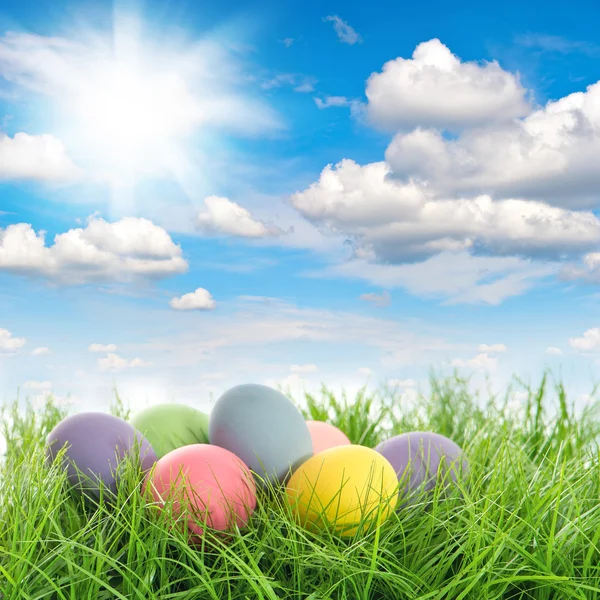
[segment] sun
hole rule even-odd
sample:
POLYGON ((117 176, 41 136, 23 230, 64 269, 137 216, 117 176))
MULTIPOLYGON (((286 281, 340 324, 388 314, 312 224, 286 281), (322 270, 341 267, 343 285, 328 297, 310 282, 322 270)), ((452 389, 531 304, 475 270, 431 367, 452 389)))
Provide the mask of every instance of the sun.
POLYGON ((89 142, 119 155, 146 152, 176 139, 184 137, 189 133, 193 125, 201 121, 202 110, 189 92, 181 76, 176 73, 145 70, 115 60, 99 66, 89 79, 80 96, 74 99, 73 116, 81 125, 83 134, 89 142))

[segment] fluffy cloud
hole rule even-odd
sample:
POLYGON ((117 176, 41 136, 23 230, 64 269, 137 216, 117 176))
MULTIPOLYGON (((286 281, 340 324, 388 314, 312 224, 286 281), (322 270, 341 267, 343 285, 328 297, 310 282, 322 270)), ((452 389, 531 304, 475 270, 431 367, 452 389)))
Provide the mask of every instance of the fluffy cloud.
POLYGON ((328 165, 321 173, 319 180, 291 197, 292 204, 308 219, 351 237, 362 250, 383 261, 393 263, 422 260, 441 252, 467 249, 507 256, 511 255, 554 258, 582 253, 596 247, 600 241, 600 220, 592 212, 574 212, 540 203, 515 199, 496 201, 486 195, 473 198, 435 199, 426 187, 412 182, 405 184, 388 179, 390 168, 384 161, 361 166, 348 158, 334 166, 328 165))
POLYGON ((139 358, 136 358, 130 361, 120 357, 114 353, 110 353, 105 357, 98 359, 98 366, 101 371, 108 371, 115 372, 142 367, 148 367, 152 365, 152 363, 143 361, 139 358))
POLYGON ((584 332, 583 337, 570 338, 569 341, 570 346, 576 350, 584 352, 594 351, 600 348, 600 328, 591 328, 584 332))
POLYGON ((290 366, 290 371, 293 373, 300 374, 313 373, 318 371, 318 367, 313 364, 309 364, 299 365, 295 364, 290 366))
POLYGON ((227 235, 249 238, 261 238, 280 235, 284 232, 276 226, 268 225, 261 221, 254 219, 248 210, 224 197, 211 196, 206 198, 204 202, 207 210, 199 213, 196 222, 197 228, 205 233, 227 235))
POLYGON ((89 219, 86 227, 73 229, 55 236, 53 246, 46 246, 43 231, 36 233, 28 223, 11 224, 5 229, 0 229, 0 271, 22 275, 41 276, 63 284, 81 284, 96 281, 127 281, 137 278, 159 279, 187 271, 188 265, 181 255, 181 248, 173 242, 168 233, 147 219, 128 217, 113 223, 109 223, 100 218, 94 217, 89 219))
POLYGON ((374 373, 372 369, 367 367, 362 367, 357 369, 357 373, 362 376, 365 376, 370 377, 374 373))
POLYGON ((93 343, 88 347, 88 351, 93 352, 108 353, 117 351, 117 346, 114 344, 105 344, 107 345, 97 343, 93 343))
POLYGON ((560 348, 556 347, 547 347, 545 351, 546 354, 551 355, 559 356, 563 354, 563 352, 560 348))
POLYGON ((389 292, 385 291, 379 295, 375 293, 368 293, 360 295, 360 299, 368 302, 372 302, 375 306, 380 307, 388 307, 391 303, 391 297, 389 292))
POLYGON ((209 292, 203 288, 198 288, 193 292, 184 294, 180 297, 176 297, 171 300, 170 303, 171 308, 178 310, 210 310, 216 308, 216 303, 209 292))
POLYGON ((12 138, 0 132, 0 180, 7 179, 24 180, 28 179, 44 181, 59 182, 73 180, 81 175, 79 169, 71 162, 61 141, 51 135, 29 135, 23 132, 15 134, 12 138))
POLYGON ((483 352, 470 359, 465 361, 461 359, 455 359, 450 362, 451 366, 460 367, 462 368, 467 367, 476 370, 484 370, 491 371, 496 369, 498 365, 498 361, 495 357, 490 357, 487 353, 483 352))
POLYGON ((51 351, 48 347, 36 347, 31 353, 31 355, 35 356, 47 354, 51 351))
POLYGON ((395 179, 426 181, 430 190, 436 195, 466 195, 489 194, 496 198, 516 197, 543 201, 548 204, 572 208, 596 207, 598 198, 597 191, 600 185, 600 171, 597 167, 597 157, 600 153, 600 82, 589 86, 585 92, 577 92, 550 103, 523 119, 466 132, 456 139, 445 139, 437 130, 419 128, 407 134, 397 134, 385 154, 395 179))
POLYGON ((501 353, 507 351, 507 347, 503 344, 494 344, 490 345, 484 344, 480 344, 478 347, 478 352, 483 353, 501 353))
POLYGON ((363 42, 362 37, 346 22, 336 15, 331 15, 324 18, 324 21, 332 22, 334 26, 334 29, 340 41, 347 44, 352 45, 363 42))
POLYGON ((26 343, 26 339, 14 337, 12 333, 9 330, 0 328, 0 353, 6 353, 10 354, 15 353, 21 349, 26 343))
POLYGON ((436 38, 417 45, 411 59, 398 58, 385 64, 381 73, 372 73, 367 82, 368 114, 373 123, 388 130, 396 131, 420 126, 454 130, 495 122, 505 122, 526 115, 530 109, 525 97, 527 93, 516 76, 503 70, 496 61, 481 64, 474 62, 463 62, 436 38))

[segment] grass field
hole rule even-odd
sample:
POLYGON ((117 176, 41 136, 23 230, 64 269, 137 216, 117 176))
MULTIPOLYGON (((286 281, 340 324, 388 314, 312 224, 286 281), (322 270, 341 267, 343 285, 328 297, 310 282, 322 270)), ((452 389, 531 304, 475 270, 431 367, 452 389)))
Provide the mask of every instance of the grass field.
MULTIPOLYGON (((426 504, 422 501, 401 510, 381 526, 356 539, 343 540, 302 530, 292 522, 277 498, 262 498, 249 527, 227 545, 206 540, 204 547, 190 548, 183 536, 149 515, 133 475, 122 483, 116 510, 103 503, 94 509, 84 506, 66 491, 61 475, 44 467, 44 437, 65 414, 50 401, 41 411, 17 411, 17 404, 3 409, 7 450, 0 472, 0 587, 2 599, 176 599, 180 600, 331 599, 365 600, 438 599, 600 599, 600 456, 597 443, 600 432, 600 404, 593 400, 576 414, 561 384, 549 384, 546 378, 529 394, 518 413, 507 409, 511 394, 482 403, 470 395, 467 382, 456 377, 432 380, 431 393, 408 406, 385 394, 376 398, 362 393, 355 400, 337 399, 325 388, 319 398, 308 396, 300 404, 307 417, 328 420, 345 431, 352 441, 371 447, 392 434, 413 430, 432 430, 450 437, 463 447, 470 463, 470 477, 448 498, 437 494, 426 504)), ((127 418, 127 410, 117 398, 111 411, 127 418)))

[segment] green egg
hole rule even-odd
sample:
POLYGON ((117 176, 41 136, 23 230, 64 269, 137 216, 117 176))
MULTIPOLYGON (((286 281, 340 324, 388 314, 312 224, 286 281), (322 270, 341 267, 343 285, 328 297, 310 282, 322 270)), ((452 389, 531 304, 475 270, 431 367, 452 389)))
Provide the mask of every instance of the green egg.
POLYGON ((209 417, 205 413, 187 405, 172 403, 165 403, 152 406, 142 410, 130 418, 130 424, 143 434, 150 443, 159 459, 169 452, 186 445, 202 443, 208 443, 208 429, 209 417))

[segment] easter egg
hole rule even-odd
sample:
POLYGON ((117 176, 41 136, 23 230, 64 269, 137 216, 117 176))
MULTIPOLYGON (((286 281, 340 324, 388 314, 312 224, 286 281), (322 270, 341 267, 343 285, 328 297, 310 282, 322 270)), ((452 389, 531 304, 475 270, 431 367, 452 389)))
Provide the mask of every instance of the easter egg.
POLYGON ((351 443, 347 436, 338 428, 331 424, 323 421, 309 420, 307 424, 311 437, 314 454, 333 447, 344 445, 348 445, 351 443))
MULTIPOLYGON (((379 444, 375 449, 391 463, 400 481, 400 491, 403 496, 407 495, 417 490, 430 491, 435 487, 440 469, 449 471, 449 475, 455 482, 463 453, 460 447, 447 437, 431 432, 410 432, 395 436, 379 444)), ((466 460, 462 459, 463 469, 467 468, 466 460)))
POLYGON ((283 482, 289 473, 313 455, 311 436, 307 425, 301 413, 285 395, 274 389, 260 384, 244 384, 229 389, 217 400, 210 416, 209 425, 209 443, 228 449, 240 458, 259 478, 259 485, 283 482))
POLYGON ((113 415, 97 412, 84 412, 67 417, 54 427, 47 437, 46 444, 46 458, 52 465, 63 446, 67 446, 63 458, 69 483, 76 489, 91 498, 99 499, 101 482, 111 492, 116 493, 119 467, 126 458, 133 455, 137 445, 142 469, 147 472, 156 461, 156 456, 149 442, 129 423, 113 415))
POLYGON ((376 522, 380 525, 394 509, 398 500, 397 488, 398 482, 394 469, 382 455, 367 447, 358 445, 346 445, 328 449, 313 456, 300 466, 293 474, 286 486, 286 498, 297 520, 308 529, 314 531, 325 528, 332 529, 334 533, 342 537, 353 537, 359 530, 363 531, 376 522))
POLYGON ((153 405, 136 413, 129 422, 147 438, 159 458, 173 450, 186 445, 201 443, 208 443, 208 415, 190 406, 172 403, 153 405))
POLYGON ((207 444, 194 444, 181 447, 170 452, 157 461, 155 469, 147 475, 144 487, 150 491, 155 501, 163 508, 166 501, 172 501, 174 517, 187 516, 186 521, 191 534, 198 536, 203 535, 203 524, 219 531, 225 532, 233 530, 236 524, 241 528, 245 526, 256 506, 256 488, 253 476, 247 466, 231 452, 223 448, 207 444))

